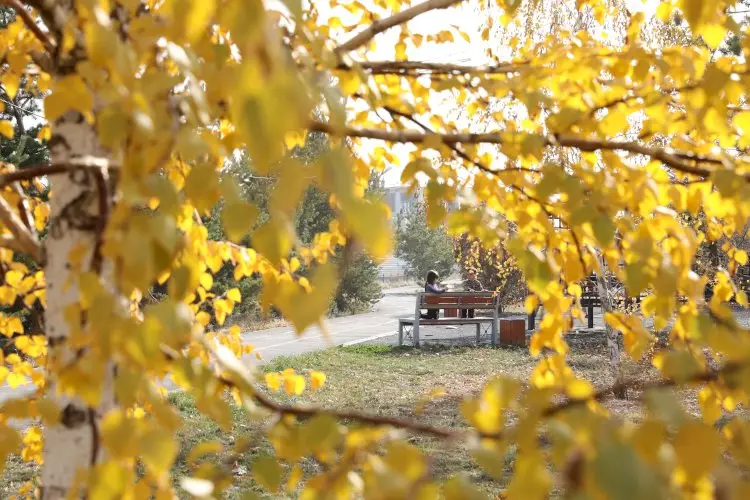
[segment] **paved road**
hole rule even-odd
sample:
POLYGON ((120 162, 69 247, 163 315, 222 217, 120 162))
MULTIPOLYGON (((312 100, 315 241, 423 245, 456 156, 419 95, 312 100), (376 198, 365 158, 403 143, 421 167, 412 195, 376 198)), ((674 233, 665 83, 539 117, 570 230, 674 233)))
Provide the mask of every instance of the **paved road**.
MULTIPOLYGON (((297 336, 292 328, 282 327, 248 333, 243 335, 244 342, 256 346, 255 351, 260 353, 265 362, 281 355, 294 355, 323 349, 336 345, 350 345, 390 335, 397 331, 398 318, 412 315, 414 310, 414 295, 415 287, 406 287, 386 291, 384 297, 374 306, 373 311, 363 314, 330 319, 326 321, 327 336, 317 326, 309 329, 301 336, 297 336)), ((255 360, 254 355, 247 358, 255 360)))
MULTIPOLYGON (((291 327, 281 327, 251 332, 242 335, 245 343, 254 345, 264 360, 259 362, 253 354, 242 359, 251 364, 259 364, 282 355, 294 355, 323 349, 336 345, 348 345, 370 341, 394 334, 397 330, 398 318, 414 314, 414 294, 417 287, 411 286, 386 290, 384 296, 373 308, 371 312, 364 314, 328 319, 326 323, 328 334, 326 338, 317 326, 310 329, 300 336, 296 335, 291 327)), ((33 386, 29 384, 13 389, 4 383, 0 388, 0 403, 8 399, 22 397, 33 391, 33 386)), ((167 381, 166 385, 169 390, 175 386, 167 381)))

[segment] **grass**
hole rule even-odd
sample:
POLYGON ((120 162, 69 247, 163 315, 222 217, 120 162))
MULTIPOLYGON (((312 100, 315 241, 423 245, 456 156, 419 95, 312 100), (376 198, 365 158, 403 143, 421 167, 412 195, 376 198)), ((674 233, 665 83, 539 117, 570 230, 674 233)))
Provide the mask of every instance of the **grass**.
MULTIPOLYGON (((285 401, 312 404, 331 409, 357 409, 385 415, 416 418, 437 426, 462 427, 465 422, 458 409, 461 400, 478 392, 490 377, 500 374, 526 380, 536 364, 525 348, 449 347, 434 346, 419 349, 384 346, 355 346, 333 348, 300 356, 276 358, 264 368, 269 371, 279 371, 289 367, 301 371, 312 369, 325 371, 328 378, 324 389, 316 393, 307 392, 299 397, 278 396, 285 401), (430 390, 439 386, 445 388, 445 395, 427 404, 423 414, 415 415, 416 405, 430 390)), ((170 400, 181 413, 184 425, 180 433, 181 450, 175 465, 177 475, 189 474, 185 458, 192 446, 202 441, 217 439, 230 448, 236 439, 249 437, 256 446, 241 457, 234 467, 234 484, 225 498, 239 498, 244 491, 260 492, 250 476, 253 459, 273 451, 264 436, 265 422, 252 419, 242 410, 232 405, 233 427, 231 432, 224 432, 208 418, 201 415, 188 395, 176 392, 169 395, 170 400)), ((459 447, 446 447, 431 438, 415 437, 410 439, 431 457, 433 471, 438 477, 463 472, 483 490, 495 493, 502 485, 494 482, 473 463, 466 450, 459 447)), ((593 349, 579 349, 570 354, 570 365, 580 375, 592 381, 599 388, 613 383, 607 367, 606 349, 600 347, 593 349)), ((3 497, 34 474, 34 469, 16 459, 10 459, 0 491, 3 497)), ((604 403, 613 413, 623 418, 635 420, 639 418, 640 404, 634 400, 609 400, 604 403)), ((656 374, 646 363, 625 362, 623 366, 626 378, 647 380, 656 374)), ((686 390, 681 395, 691 412, 698 414, 694 399, 686 390)), ((513 465, 512 453, 504 464, 508 471, 513 465)), ((311 462, 305 465, 306 472, 312 472, 316 466, 311 462)))

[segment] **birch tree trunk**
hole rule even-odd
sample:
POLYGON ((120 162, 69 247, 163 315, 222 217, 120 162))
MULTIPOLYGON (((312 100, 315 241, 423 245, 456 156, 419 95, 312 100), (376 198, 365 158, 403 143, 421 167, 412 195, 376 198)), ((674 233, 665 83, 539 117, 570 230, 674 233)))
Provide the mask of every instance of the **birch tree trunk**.
MULTIPOLYGON (((59 424, 47 426, 44 431, 44 464, 41 475, 42 483, 42 500, 55 500, 69 498, 71 487, 82 488, 71 497, 86 497, 84 485, 75 485, 76 473, 101 461, 99 426, 103 413, 114 405, 114 367, 109 360, 102 363, 88 363, 78 373, 101 385, 101 396, 97 404, 87 403, 78 397, 59 394, 60 376, 64 370, 76 369, 84 363, 90 353, 81 348, 74 349, 68 343, 78 318, 71 319, 68 310, 81 302, 78 275, 82 271, 111 274, 103 263, 100 251, 102 232, 111 203, 111 193, 106 169, 90 166, 107 162, 108 154, 100 147, 94 126, 88 123, 80 113, 70 110, 53 123, 50 150, 52 164, 63 165, 88 164, 51 177, 50 225, 47 243, 47 263, 46 268, 47 300, 46 321, 49 352, 47 370, 47 390, 62 412, 59 424), (80 271, 73 268, 72 255, 82 255, 80 271)), ((85 327, 85 312, 80 317, 80 325, 85 327)))
MULTIPOLYGON (((623 379, 621 365, 621 357, 619 345, 619 332, 614 329, 605 322, 608 349, 610 360, 610 367, 615 383, 614 395, 616 398, 623 399, 627 397, 626 390, 622 383, 623 379)), ((596 273, 596 278, 598 291, 603 312, 605 313, 614 311, 608 283, 605 276, 606 270, 606 265, 603 258, 599 254, 598 259, 600 272, 596 273)))

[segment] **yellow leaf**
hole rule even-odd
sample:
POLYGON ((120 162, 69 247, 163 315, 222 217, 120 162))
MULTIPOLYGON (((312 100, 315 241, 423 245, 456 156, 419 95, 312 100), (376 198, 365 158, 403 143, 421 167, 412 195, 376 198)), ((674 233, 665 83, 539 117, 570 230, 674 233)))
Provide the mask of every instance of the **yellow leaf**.
POLYGON ((402 442, 395 442, 388 445, 387 451, 384 460, 391 470, 396 471, 400 475, 412 481, 416 480, 424 475, 426 471, 426 466, 423 454, 418 448, 410 444, 402 442))
POLYGON ((208 26, 215 11, 216 5, 216 0, 177 0, 174 5, 176 26, 183 30, 185 36, 189 42, 194 42, 206 34, 208 26))
POLYGON ((214 166, 208 163, 202 163, 192 168, 185 182, 184 190, 191 202, 199 212, 204 213, 210 210, 214 205, 218 199, 220 194, 219 183, 219 176, 214 166))
POLYGON ((93 97, 82 77, 77 72, 57 80, 52 93, 44 100, 45 114, 47 121, 51 123, 68 111, 74 110, 78 111, 86 116, 90 115, 90 112, 93 106, 93 97))
POLYGON ((177 446, 172 435, 166 433, 159 429, 153 429, 143 434, 140 441, 140 446, 141 456, 145 465, 150 469, 152 473, 158 477, 163 473, 167 472, 173 461, 178 450, 177 446))
POLYGON ((49 205, 45 203, 35 206, 33 211, 34 217, 34 224, 37 231, 43 231, 46 226, 50 211, 49 205))
POLYGON ((287 394, 292 395, 301 395, 304 391, 306 383, 304 376, 300 375, 292 375, 284 377, 284 389, 287 394))
POLYGON ((712 471, 718 462, 720 449, 720 440, 717 433, 712 427, 700 422, 689 422, 680 428, 674 441, 675 457, 679 465, 691 480, 698 480, 712 471))
POLYGON ((294 491, 297 486, 299 482, 302 477, 303 472, 301 467, 296 464, 292 469, 287 480, 286 488, 289 492, 294 491))
POLYGON ((241 302, 241 296, 240 292, 238 288, 233 288, 227 291, 227 298, 233 302, 237 303, 241 302))
POLYGON ((594 391, 593 387, 589 381, 581 379, 575 379, 570 381, 566 385, 566 392, 568 396, 572 399, 585 399, 589 398, 593 395, 594 391))
POLYGON ((746 292, 743 290, 741 290, 737 292, 736 297, 737 302, 740 306, 744 307, 748 307, 748 298, 746 292))
POLYGON ((240 242, 250 231, 254 225, 259 214, 259 209, 254 205, 241 200, 237 201, 227 202, 222 211, 222 220, 223 228, 230 240, 234 242, 240 242))
POLYGON ((262 255, 272 263, 275 264, 288 255, 292 248, 292 244, 287 229, 281 224, 275 220, 271 219, 255 231, 252 237, 252 244, 256 251, 262 255))
POLYGON ((534 295, 529 295, 525 300, 524 306, 525 308, 525 312, 528 314, 532 314, 536 309, 538 305, 538 298, 534 295))
POLYGON ((13 389, 25 384, 28 381, 24 375, 14 372, 10 372, 8 375, 6 380, 8 385, 13 389))
POLYGON ((325 373, 317 371, 311 371, 310 373, 311 385, 312 389, 316 391, 321 389, 325 385, 326 377, 325 373))
POLYGON ((275 372, 270 373, 265 373, 265 382, 269 389, 275 392, 281 388, 281 376, 275 372))
POLYGON ((750 134, 750 111, 744 111, 735 115, 732 120, 733 125, 737 128, 740 134, 750 134))
POLYGON ((339 84, 343 93, 346 95, 352 95, 357 92, 362 82, 357 73, 353 71, 347 71, 342 73, 339 77, 339 84))
POLYGON ((50 127, 46 126, 45 126, 41 128, 40 129, 37 135, 37 139, 41 141, 49 141, 51 137, 51 131, 50 127))
POLYGON ((190 451, 187 457, 187 461, 189 464, 193 464, 201 458, 207 455, 213 455, 221 453, 223 449, 223 444, 219 441, 213 440, 200 443, 193 447, 190 451))
POLYGON ((10 428, 0 421, 0 472, 4 467, 8 456, 12 453, 17 453, 22 443, 21 438, 17 430, 10 428))
POLYGON ((282 472, 281 467, 275 459, 271 457, 262 457, 255 460, 252 469, 253 478, 264 488, 271 492, 276 492, 278 489, 281 482, 282 472))
POLYGON ((198 323, 205 327, 210 323, 211 319, 211 318, 210 314, 204 311, 201 311, 196 314, 196 319, 198 323))
POLYGON ((744 250, 737 250, 734 254, 734 259, 738 264, 742 265, 746 265, 748 262, 748 255, 746 251, 744 250))
POLYGON ((720 24, 713 23, 703 27, 698 33, 712 50, 715 50, 724 40, 726 38, 727 32, 726 28, 720 24))
POLYGON ((12 139, 14 135, 14 127, 11 121, 7 120, 0 120, 0 135, 2 135, 9 139, 12 139))
POLYGON ((392 252, 393 245, 392 228, 389 218, 388 207, 380 203, 373 203, 367 200, 352 199, 344 207, 346 224, 352 229, 357 239, 363 243, 370 254, 376 260, 382 260, 392 252))
POLYGON ((209 291, 213 286, 213 279, 212 275, 208 273, 203 273, 200 277, 199 281, 201 286, 207 291, 209 291))

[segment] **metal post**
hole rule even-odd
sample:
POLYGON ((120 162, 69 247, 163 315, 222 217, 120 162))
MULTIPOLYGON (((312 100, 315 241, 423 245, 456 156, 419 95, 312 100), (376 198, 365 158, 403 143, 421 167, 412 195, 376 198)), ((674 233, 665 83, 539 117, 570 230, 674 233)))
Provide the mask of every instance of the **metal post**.
POLYGON ((594 325, 594 307, 592 302, 590 301, 588 305, 587 315, 588 323, 588 329, 593 329, 594 325))
POLYGON ((400 322, 399 323, 398 332, 398 336, 399 346, 402 346, 403 344, 403 330, 404 324, 400 322))
POLYGON ((534 309, 528 316, 527 330, 531 331, 535 330, 536 309, 534 309))
POLYGON ((481 327, 481 323, 477 322, 476 325, 476 342, 478 346, 480 342, 481 327))
POLYGON ((419 324, 421 312, 421 308, 422 300, 424 294, 421 292, 417 294, 416 301, 415 316, 413 328, 414 346, 419 348, 419 324))
POLYGON ((497 296, 493 301, 493 314, 491 336, 491 343, 494 347, 498 345, 498 330, 499 326, 498 321, 499 323, 498 306, 498 301, 497 296))

